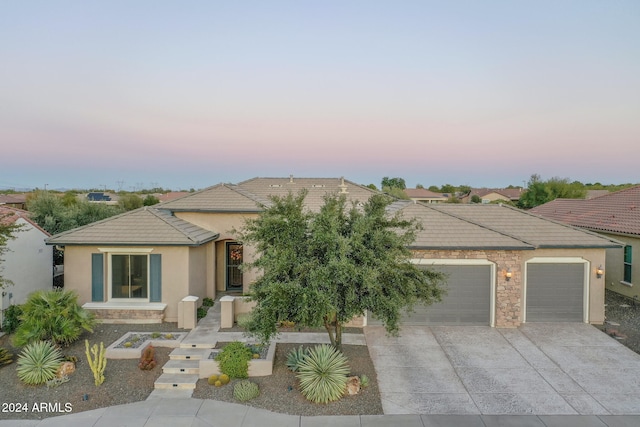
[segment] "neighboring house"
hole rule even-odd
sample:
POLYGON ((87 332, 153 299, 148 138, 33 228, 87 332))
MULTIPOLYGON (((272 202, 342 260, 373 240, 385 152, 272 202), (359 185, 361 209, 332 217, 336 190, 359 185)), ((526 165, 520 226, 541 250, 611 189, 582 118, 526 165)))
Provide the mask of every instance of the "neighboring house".
MULTIPOLYGON (((48 243, 65 247, 65 288, 77 290, 84 305, 106 321, 177 321, 179 300, 189 295, 214 298, 218 291, 249 292, 257 272, 240 270, 243 260, 251 260, 256 255, 253 248, 240 242, 233 230, 242 228, 246 219, 258 217, 262 206, 270 205, 269 196, 307 191, 306 208, 317 212, 326 193, 344 194, 352 203, 364 202, 377 192, 341 178, 256 178, 236 184, 219 184, 172 201, 129 212, 51 237, 48 243)), ((602 324, 604 317, 604 282, 596 278, 595 267, 605 262, 605 249, 621 246, 617 242, 508 207, 442 204, 432 205, 407 201, 395 201, 389 208, 390 213, 401 212, 403 216, 419 218, 424 227, 411 249, 414 254, 413 262, 427 268, 438 268, 449 274, 446 301, 428 308, 420 307, 406 322, 416 324, 477 324, 507 327, 519 326, 523 321, 579 321, 602 324)))
POLYGON ((23 194, 0 194, 0 206, 11 207, 21 209, 25 209, 26 205, 26 196, 23 194))
POLYGON ((158 199, 161 202, 165 202, 177 199, 178 198, 179 198, 187 195, 191 193, 184 191, 176 191, 178 192, 173 191, 175 192, 170 192, 162 194, 157 194, 155 195, 158 199))
POLYGON ((118 199, 117 195, 110 194, 102 192, 90 192, 86 195, 86 199, 90 202, 95 203, 101 203, 109 205, 115 205, 118 203, 118 199))
POLYGON ((485 204, 501 200, 510 201, 516 203, 519 199, 523 190, 520 188, 496 189, 482 188, 477 189, 473 189, 466 195, 461 198, 462 203, 472 203, 473 196, 478 196, 481 202, 479 202, 485 204))
POLYGON ((28 217, 29 213, 23 210, 0 206, 0 216, 5 221, 21 225, 21 229, 13 234, 15 238, 7 242, 8 251, 3 255, 4 260, 2 273, 3 277, 12 281, 13 285, 2 290, 0 302, 0 310, 4 310, 10 305, 24 303, 28 295, 34 291, 52 289, 53 283, 53 248, 45 244, 45 239, 51 236, 28 217))
POLYGON ((606 195, 610 193, 608 190, 587 190, 586 193, 585 199, 591 199, 606 195))
POLYGON ((624 247, 620 249, 612 249, 608 251, 605 269, 606 284, 609 289, 632 298, 640 298, 640 290, 636 289, 640 283, 640 185, 586 200, 578 199, 557 199, 529 210, 540 216, 592 231, 607 237, 614 238, 624 243, 624 247))
POLYGON ((448 201, 448 195, 444 195, 443 193, 438 193, 422 188, 408 188, 403 191, 409 198, 415 202, 421 202, 430 204, 433 203, 442 203, 448 201))

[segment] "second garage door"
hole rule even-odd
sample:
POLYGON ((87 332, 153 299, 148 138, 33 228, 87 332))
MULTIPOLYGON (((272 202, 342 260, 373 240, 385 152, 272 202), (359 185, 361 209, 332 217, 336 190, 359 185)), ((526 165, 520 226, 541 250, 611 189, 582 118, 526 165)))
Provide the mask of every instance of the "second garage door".
POLYGON ((526 297, 526 322, 582 322, 584 310, 584 263, 528 263, 527 268, 526 297))
MULTIPOLYGON (((403 315, 402 324, 407 325, 489 325, 491 321, 491 265, 438 265, 429 267, 443 272, 448 275, 447 284, 447 293, 442 302, 434 304, 430 306, 416 305, 414 313, 403 315)), ((379 320, 369 318, 369 324, 376 325, 382 324, 379 320)))

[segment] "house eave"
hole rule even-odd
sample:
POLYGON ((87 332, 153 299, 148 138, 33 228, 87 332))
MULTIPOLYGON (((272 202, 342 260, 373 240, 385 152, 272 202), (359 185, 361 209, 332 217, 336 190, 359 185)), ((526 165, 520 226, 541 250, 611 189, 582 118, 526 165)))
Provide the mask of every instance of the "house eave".
POLYGON ((197 247, 218 239, 220 235, 219 233, 216 235, 201 241, 188 243, 164 242, 155 242, 151 241, 147 242, 131 242, 121 241, 107 242, 103 241, 91 242, 57 241, 50 241, 46 238, 45 242, 47 245, 66 246, 132 246, 137 247, 160 246, 178 246, 197 247))
POLYGON ((408 246, 408 249, 413 250, 535 250, 535 247, 527 246, 467 246, 457 245, 453 246, 443 245, 435 245, 431 246, 419 245, 412 246, 408 246))

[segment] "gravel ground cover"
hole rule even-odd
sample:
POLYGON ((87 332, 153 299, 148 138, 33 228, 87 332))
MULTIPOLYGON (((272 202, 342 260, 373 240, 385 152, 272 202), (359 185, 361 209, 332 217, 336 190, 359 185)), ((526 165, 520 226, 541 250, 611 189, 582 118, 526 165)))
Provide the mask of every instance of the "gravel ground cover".
POLYGON ((126 332, 180 332, 176 323, 163 323, 161 324, 148 324, 121 325, 101 324, 97 325, 93 334, 87 332, 75 343, 62 349, 64 355, 77 357, 78 361, 75 372, 69 376, 69 381, 56 387, 48 388, 44 386, 28 386, 19 381, 16 371, 17 366, 16 361, 19 351, 11 345, 10 337, 6 335, 0 338, 0 347, 4 347, 14 354, 14 363, 0 368, 0 420, 15 419, 39 419, 71 413, 75 413, 99 408, 145 400, 153 389, 155 380, 161 373, 161 366, 169 359, 168 354, 174 349, 170 348, 156 347, 156 359, 159 365, 151 371, 143 371, 138 368, 138 359, 128 359, 122 360, 108 359, 105 371, 105 382, 99 386, 95 386, 93 376, 85 355, 85 339, 89 340, 90 345, 104 343, 105 347, 120 339, 126 332), (13 410, 9 411, 8 404, 19 404, 28 410, 19 412, 13 406, 13 410), (38 406, 45 403, 49 408, 42 412, 34 411, 34 405, 38 406), (2 411, 3 404, 7 404, 6 412, 2 411), (71 412, 66 412, 68 405, 70 404, 71 412))
MULTIPOLYGON (((287 356, 290 350, 299 346, 299 344, 277 343, 273 375, 264 377, 253 377, 249 379, 259 385, 260 393, 258 397, 243 404, 282 413, 293 415, 313 416, 318 415, 356 415, 383 414, 375 372, 367 346, 343 345, 343 352, 348 359, 352 375, 367 375, 370 379, 370 385, 362 390, 358 395, 344 397, 338 401, 327 404, 315 404, 306 400, 299 390, 295 374, 288 369, 285 364, 287 356)), ((234 380, 222 387, 216 387, 208 384, 207 379, 201 379, 197 383, 193 398, 210 399, 238 403, 233 396, 233 384, 239 380, 234 380)))
POLYGON ((636 301, 611 291, 607 290, 605 296, 605 317, 608 322, 618 323, 619 325, 606 324, 597 327, 612 336, 618 335, 623 337, 620 342, 635 352, 640 354, 640 301, 636 301))

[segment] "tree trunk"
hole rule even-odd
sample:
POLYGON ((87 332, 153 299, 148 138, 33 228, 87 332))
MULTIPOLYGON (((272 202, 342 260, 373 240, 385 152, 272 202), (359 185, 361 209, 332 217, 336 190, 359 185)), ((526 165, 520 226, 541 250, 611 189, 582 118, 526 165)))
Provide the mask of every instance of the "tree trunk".
POLYGON ((324 316, 324 325, 329 335, 331 345, 337 348, 336 345, 336 340, 333 332, 334 332, 332 328, 332 322, 330 321, 328 316, 324 316))

